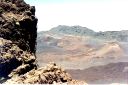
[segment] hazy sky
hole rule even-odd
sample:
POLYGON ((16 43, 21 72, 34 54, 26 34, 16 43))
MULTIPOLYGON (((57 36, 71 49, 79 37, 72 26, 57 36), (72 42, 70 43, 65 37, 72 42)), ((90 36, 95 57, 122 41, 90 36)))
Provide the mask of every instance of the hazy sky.
POLYGON ((38 25, 38 31, 45 31, 50 29, 59 25, 70 25, 68 26, 79 25, 85 27, 87 27, 95 31, 117 30, 128 30, 128 0, 24 0, 28 3, 36 6, 36 15, 39 20, 38 25))

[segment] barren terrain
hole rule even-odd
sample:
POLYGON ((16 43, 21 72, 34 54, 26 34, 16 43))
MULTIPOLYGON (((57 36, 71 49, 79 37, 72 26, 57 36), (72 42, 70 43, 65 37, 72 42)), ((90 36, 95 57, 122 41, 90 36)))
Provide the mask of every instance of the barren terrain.
POLYGON ((59 26, 55 28, 54 28, 51 30, 46 32, 42 32, 38 33, 37 44, 37 59, 39 63, 39 66, 44 66, 46 63, 51 62, 55 62, 68 70, 74 78, 81 80, 85 80, 90 83, 112 83, 112 81, 116 83, 126 83, 127 79, 127 72, 122 72, 128 65, 128 60, 127 62, 128 57, 128 53, 127 34, 125 33, 122 33, 126 36, 123 37, 125 38, 119 37, 123 35, 120 33, 124 32, 125 31, 115 32, 109 32, 97 33, 92 31, 92 30, 85 28, 84 28, 77 26, 67 28, 64 26, 59 26), (81 33, 85 30, 84 34, 81 33), (114 35, 117 33, 119 35, 114 35))

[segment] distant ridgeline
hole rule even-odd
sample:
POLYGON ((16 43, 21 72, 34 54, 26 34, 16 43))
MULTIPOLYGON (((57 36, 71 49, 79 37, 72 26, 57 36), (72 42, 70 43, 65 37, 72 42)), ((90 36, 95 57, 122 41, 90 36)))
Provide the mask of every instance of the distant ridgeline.
POLYGON ((127 42, 128 40, 128 30, 116 31, 110 31, 100 32, 96 32, 92 30, 85 27, 77 26, 70 26, 60 25, 58 26, 53 28, 48 32, 59 34, 67 34, 71 35, 84 36, 92 36, 92 37, 101 39, 114 40, 112 39, 119 41, 127 42))

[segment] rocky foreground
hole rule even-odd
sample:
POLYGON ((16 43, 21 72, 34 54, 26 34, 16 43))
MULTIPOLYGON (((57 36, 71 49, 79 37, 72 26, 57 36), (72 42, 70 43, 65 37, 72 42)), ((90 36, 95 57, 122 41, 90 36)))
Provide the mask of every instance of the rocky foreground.
POLYGON ((36 70, 34 69, 24 75, 20 76, 16 76, 11 79, 7 80, 6 84, 20 84, 18 83, 23 84, 65 84, 63 83, 68 84, 82 84, 87 85, 86 83, 82 81, 72 80, 71 76, 64 70, 56 65, 55 63, 51 63, 46 66, 41 68, 40 68, 36 70))
POLYGON ((55 63, 51 63, 49 64, 45 67, 38 68, 38 66, 36 62, 36 58, 35 54, 36 48, 35 49, 36 44, 37 30, 37 19, 35 16, 35 7, 25 3, 23 0, 0 0, 0 83, 11 84, 56 84, 84 84, 86 85, 86 83, 82 81, 73 80, 69 74, 64 70, 56 65, 55 63))

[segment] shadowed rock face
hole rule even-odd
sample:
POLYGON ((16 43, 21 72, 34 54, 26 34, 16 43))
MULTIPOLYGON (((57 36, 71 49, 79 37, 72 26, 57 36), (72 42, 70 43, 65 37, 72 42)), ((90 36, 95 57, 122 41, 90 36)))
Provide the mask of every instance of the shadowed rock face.
POLYGON ((26 52, 20 49, 17 45, 12 42, 12 41, 1 38, 0 39, 0 77, 4 77, 7 78, 10 73, 20 75, 25 73, 30 70, 34 68, 36 68, 36 64, 34 63, 35 61, 35 56, 29 52, 26 51, 26 52), (20 66, 24 66, 22 65, 29 65, 29 68, 24 67, 26 68, 21 72, 19 72, 20 69, 16 67, 20 66), (17 68, 17 70, 13 70, 15 69, 17 68))
POLYGON ((2 78, 6 79, 13 76, 14 75, 20 75, 24 74, 32 69, 36 68, 37 66, 35 62, 36 58, 35 57, 36 44, 37 30, 37 19, 35 16, 35 7, 33 6, 31 6, 25 3, 24 0, 0 0, 0 82, 4 79, 2 78))
POLYGON ((35 53, 35 47, 36 43, 37 31, 36 33, 37 29, 36 27, 37 25, 37 18, 35 18, 35 8, 34 6, 30 6, 27 4, 22 0, 0 0, 0 37, 5 38, 3 39, 8 39, 12 41, 18 45, 22 50, 27 51, 34 53, 35 53))

